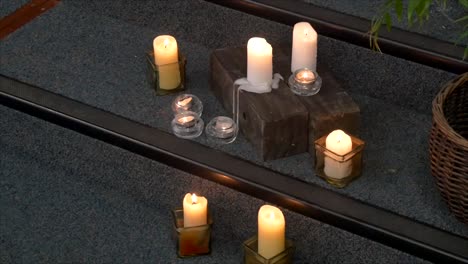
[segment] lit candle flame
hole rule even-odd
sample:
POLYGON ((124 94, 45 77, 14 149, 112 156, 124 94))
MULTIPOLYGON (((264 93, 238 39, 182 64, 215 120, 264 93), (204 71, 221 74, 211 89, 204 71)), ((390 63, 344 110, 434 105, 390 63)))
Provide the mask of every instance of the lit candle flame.
POLYGON ((165 47, 166 49, 169 44, 169 39, 165 38, 167 39, 164 39, 163 45, 164 43, 164 49, 165 47))
POLYGON ((181 100, 179 100, 177 104, 180 106, 186 106, 192 101, 192 97, 187 97, 181 100))
POLYGON ((194 120, 194 117, 192 116, 187 116, 185 117, 179 118, 178 121, 180 124, 184 124, 190 122, 194 120))
POLYGON ((298 81, 301 83, 310 83, 314 81, 315 79, 315 75, 312 71, 305 69, 298 72, 295 77, 297 81, 298 81))
POLYGON ((193 193, 191 197, 192 201, 192 204, 197 204, 198 199, 195 193, 193 193))
POLYGON ((338 134, 336 139, 339 144, 342 140, 342 136, 343 138, 342 134, 338 134))
POLYGON ((275 217, 274 212, 271 211, 269 214, 269 218, 272 219, 276 218, 275 217))

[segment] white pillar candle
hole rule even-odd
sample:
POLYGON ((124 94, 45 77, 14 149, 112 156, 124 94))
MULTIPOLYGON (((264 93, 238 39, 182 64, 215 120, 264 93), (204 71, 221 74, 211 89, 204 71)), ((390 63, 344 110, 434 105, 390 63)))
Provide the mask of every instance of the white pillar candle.
POLYGON ((291 64, 291 71, 294 72, 299 69, 303 68, 307 68, 316 71, 317 51, 317 40, 318 36, 316 32, 310 24, 306 22, 300 22, 295 25, 293 31, 292 57, 291 64))
POLYGON ((256 85, 264 83, 271 83, 273 75, 272 50, 271 45, 263 38, 253 37, 248 41, 247 50, 247 79, 251 84, 256 85))
POLYGON ((162 35, 157 37, 153 40, 153 44, 155 61, 159 72, 159 87, 162 89, 169 90, 177 88, 180 85, 181 79, 178 61, 178 48, 177 43, 175 38, 169 35, 162 35))
POLYGON ((265 205, 260 208, 258 215, 258 253, 265 258, 269 259, 275 256, 284 251, 285 247, 285 220, 281 210, 276 207, 269 205, 265 205))
POLYGON ((191 227, 205 225, 207 224, 207 208, 208 202, 206 198, 201 196, 197 196, 194 194, 187 193, 184 198, 183 203, 184 223, 184 227, 191 227))
MULTIPOLYGON (((325 147, 329 150, 339 155, 344 155, 348 153, 352 150, 352 142, 351 137, 341 130, 335 130, 328 135, 326 139, 326 143, 325 147)), ((337 179, 341 179, 349 176, 352 170, 352 161, 350 160, 344 162, 340 162, 329 157, 325 156, 324 163, 324 173, 329 177, 337 179)))

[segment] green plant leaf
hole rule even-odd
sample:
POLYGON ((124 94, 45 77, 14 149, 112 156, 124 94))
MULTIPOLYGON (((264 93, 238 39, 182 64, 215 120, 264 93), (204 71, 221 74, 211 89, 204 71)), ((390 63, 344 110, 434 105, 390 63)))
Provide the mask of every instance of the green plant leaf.
POLYGON ((457 42, 462 40, 466 38, 468 38, 468 31, 466 31, 462 33, 459 37, 457 42))
POLYGON ((468 0, 459 0, 459 3, 465 7, 466 8, 468 8, 468 0))
MULTIPOLYGON (((457 44, 460 43, 463 39, 468 38, 468 31, 466 31, 462 34, 461 34, 455 43, 455 45, 459 45, 457 44)), ((465 45, 464 53, 463 58, 464 61, 468 56, 468 45, 465 45)))
POLYGON ((395 11, 397 15, 399 21, 401 21, 403 12, 403 4, 402 0, 395 0, 395 11))
POLYGON ((386 13, 385 16, 385 20, 386 26, 388 31, 391 31, 392 23, 392 19, 389 13, 386 13))
POLYGON ((437 0, 437 1, 442 8, 445 9, 446 9, 446 6, 447 0, 437 0))
POLYGON ((468 15, 464 15, 466 16, 460 18, 454 21, 457 23, 462 23, 460 22, 467 21, 468 23, 468 15))
POLYGON ((380 29, 382 22, 382 18, 378 18, 380 19, 375 20, 372 22, 371 31, 370 33, 372 34, 376 34, 380 29))
POLYGON ((432 0, 420 0, 418 4, 415 8, 415 12, 417 13, 417 17, 420 23, 421 26, 423 22, 423 21, 428 19, 429 15, 429 8, 432 2, 432 0))
POLYGON ((418 5, 420 0, 409 0, 408 4, 407 17, 409 25, 411 26, 413 21, 413 14, 415 10, 418 5))
POLYGON ((387 0, 384 5, 383 8, 386 12, 387 11, 394 5, 394 2, 393 4, 394 0, 387 0))

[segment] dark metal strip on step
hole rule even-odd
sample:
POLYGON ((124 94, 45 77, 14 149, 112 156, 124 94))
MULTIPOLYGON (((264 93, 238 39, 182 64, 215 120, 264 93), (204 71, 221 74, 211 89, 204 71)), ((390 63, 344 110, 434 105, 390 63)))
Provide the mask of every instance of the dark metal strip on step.
MULTIPOLYGON (((341 13, 296 0, 238 0, 234 1, 216 0, 204 0, 217 4, 238 10, 274 21, 293 26, 296 22, 305 21, 310 22, 319 33, 325 36, 333 38, 364 47, 369 48, 369 39, 368 32, 370 28, 370 21, 365 19, 341 13)), ((381 49, 384 53, 455 73, 460 74, 468 71, 468 61, 463 60, 464 47, 416 33, 403 30, 394 27, 389 33, 384 28, 379 35, 379 44, 381 49)))
POLYGON ((24 5, 9 15, 5 17, 0 20, 0 39, 3 39, 35 18, 58 4, 61 0, 32 0, 32 1, 24 5))
POLYGON ((181 139, 164 132, 42 89, 0 75, 0 103, 14 109, 119 147, 140 155, 259 198, 356 234, 431 261, 446 263, 468 263, 468 240, 464 238, 353 199, 318 186, 301 181, 216 150, 211 149, 195 142, 181 139))

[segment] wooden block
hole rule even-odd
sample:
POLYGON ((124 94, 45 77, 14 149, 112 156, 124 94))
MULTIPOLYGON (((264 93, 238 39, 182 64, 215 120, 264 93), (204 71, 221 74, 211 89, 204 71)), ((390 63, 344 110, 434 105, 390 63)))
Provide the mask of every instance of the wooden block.
MULTIPOLYGON (((309 146, 308 151, 313 154, 315 150, 314 141, 319 138, 337 129, 341 129, 350 134, 357 135, 359 131, 360 121, 360 108, 338 82, 331 71, 323 61, 318 60, 317 71, 322 79, 322 87, 319 93, 313 96, 303 97, 305 96, 297 96, 309 112, 309 146)), ((285 44, 274 48, 274 56, 278 56, 277 70, 281 75, 289 77, 291 73, 290 68, 291 48, 285 44)))
MULTIPOLYGON (((278 72, 285 78, 285 82, 280 82, 280 87, 268 94, 258 94, 246 92, 241 92, 240 99, 240 115, 239 119, 241 131, 254 146, 260 156, 264 160, 270 160, 302 153, 308 151, 314 153, 314 140, 331 131, 339 128, 351 133, 356 133, 359 125, 359 108, 336 81, 330 71, 319 63, 318 68, 323 80, 323 85, 319 94, 309 97, 297 96, 291 92, 287 84, 287 79, 290 75, 290 48, 286 46, 274 47, 274 73, 278 72)), ((232 113, 232 96, 233 82, 239 78, 246 77, 246 47, 240 47, 215 50, 211 56, 211 89, 229 113, 232 113)))
MULTIPOLYGON (((249 141, 253 144, 259 155, 264 160, 270 160, 302 153, 307 151, 307 135, 308 111, 296 96, 290 92, 289 87, 282 81, 280 87, 267 94, 257 94, 242 91, 240 95, 239 114, 240 129, 249 141)), ((232 96, 233 82, 238 79, 246 76, 246 47, 243 48, 235 48, 216 50, 211 57, 211 87, 214 93, 223 104, 226 110, 232 114, 232 96)))

